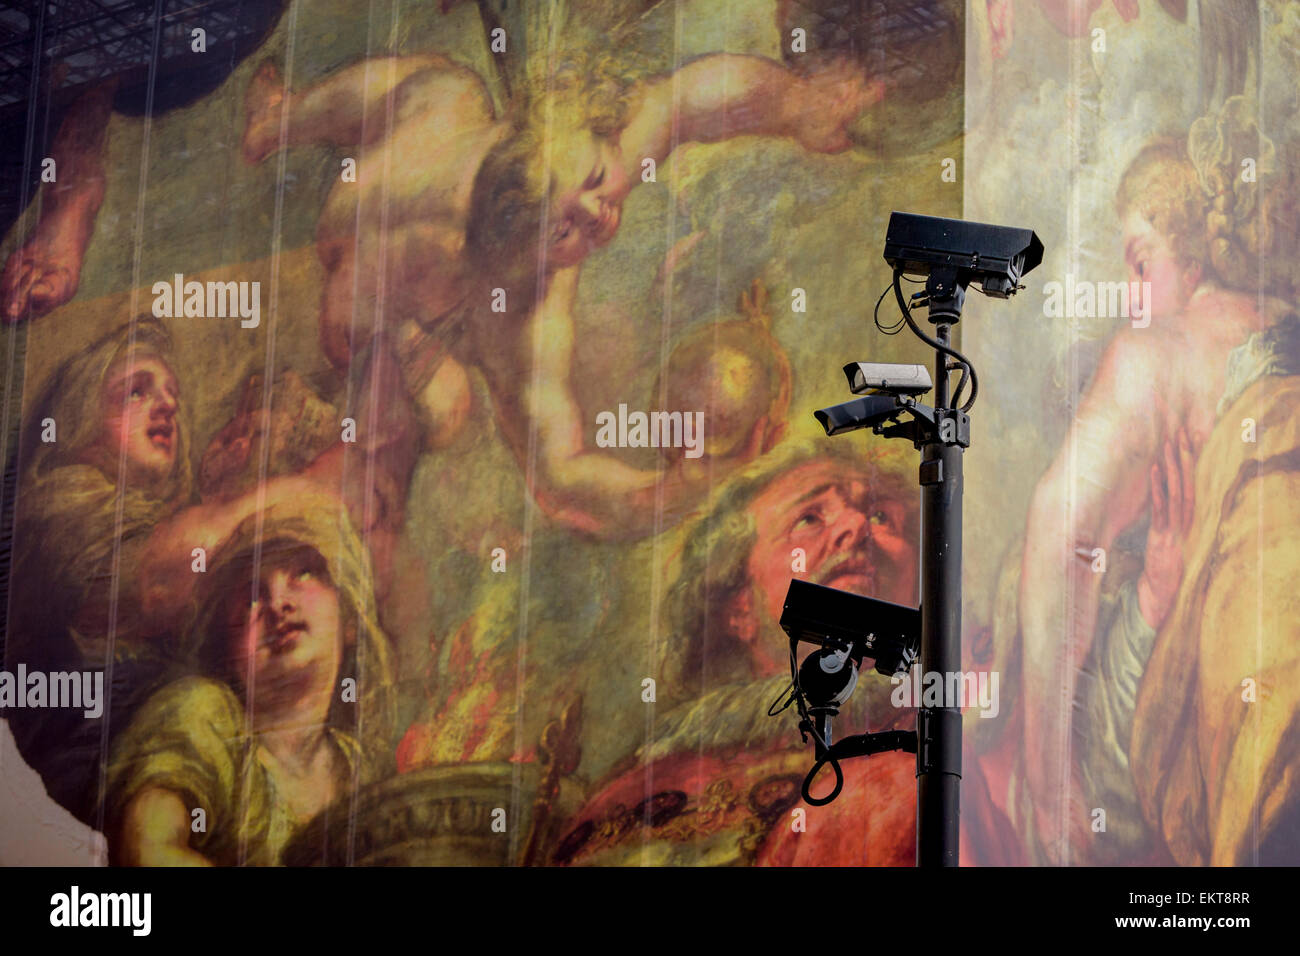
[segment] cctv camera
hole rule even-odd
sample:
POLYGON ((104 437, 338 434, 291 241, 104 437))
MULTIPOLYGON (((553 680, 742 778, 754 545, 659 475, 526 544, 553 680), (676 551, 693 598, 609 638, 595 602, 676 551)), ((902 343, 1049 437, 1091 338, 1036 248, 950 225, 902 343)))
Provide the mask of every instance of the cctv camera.
POLYGON ((829 436, 864 428, 871 428, 891 420, 905 409, 896 396, 888 394, 878 394, 818 410, 812 413, 829 436))
POLYGON ((856 362, 844 366, 844 371, 848 379, 850 391, 854 394, 862 394, 874 392, 913 396, 922 394, 932 389, 932 381, 926 367, 922 365, 856 362))
POLYGON ((891 214, 883 257, 892 268, 914 276, 929 276, 933 269, 955 270, 959 286, 977 281, 986 295, 1005 299, 1016 291, 1021 277, 1041 263, 1044 246, 1032 230, 897 212, 891 214))
POLYGON ((814 643, 833 650, 846 651, 853 657, 874 659, 877 672, 888 676, 907 671, 918 656, 921 618, 919 609, 895 604, 793 578, 787 593, 780 625, 793 640, 814 643))

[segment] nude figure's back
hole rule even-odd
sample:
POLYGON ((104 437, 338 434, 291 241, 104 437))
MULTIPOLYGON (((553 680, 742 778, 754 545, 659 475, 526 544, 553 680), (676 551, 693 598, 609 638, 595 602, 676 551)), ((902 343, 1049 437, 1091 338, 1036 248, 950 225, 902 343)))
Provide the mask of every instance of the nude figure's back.
POLYGON ((338 181, 329 194, 317 226, 318 249, 328 271, 357 268, 363 294, 382 276, 388 301, 425 326, 433 324, 464 297, 467 278, 463 254, 466 224, 475 177, 486 154, 508 131, 508 124, 496 120, 490 96, 477 74, 455 65, 422 73, 403 84, 393 102, 393 120, 387 135, 358 152, 356 183, 338 181))

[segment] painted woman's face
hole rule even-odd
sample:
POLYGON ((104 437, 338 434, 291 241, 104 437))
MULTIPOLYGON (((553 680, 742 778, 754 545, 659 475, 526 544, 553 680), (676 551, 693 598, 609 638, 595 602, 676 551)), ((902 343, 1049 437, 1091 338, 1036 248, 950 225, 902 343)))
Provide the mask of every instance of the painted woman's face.
POLYGON ((250 603, 246 594, 232 594, 230 666, 238 684, 242 687, 255 715, 264 720, 308 715, 323 722, 329 710, 342 657, 344 643, 338 593, 329 578, 325 560, 316 550, 305 545, 263 556, 256 592, 250 603))
POLYGON ((1200 268, 1194 264, 1181 263, 1166 239, 1140 212, 1132 211, 1124 218, 1123 231, 1124 253, 1131 283, 1135 283, 1140 297, 1150 295, 1150 301, 1141 298, 1130 306, 1134 313, 1158 319, 1179 314, 1184 310, 1200 279, 1200 268))
POLYGON ((128 469, 134 474, 151 479, 167 478, 175 467, 180 439, 179 392, 175 376, 163 361, 155 357, 135 357, 124 360, 108 372, 101 395, 103 451, 112 457, 125 452, 128 469))

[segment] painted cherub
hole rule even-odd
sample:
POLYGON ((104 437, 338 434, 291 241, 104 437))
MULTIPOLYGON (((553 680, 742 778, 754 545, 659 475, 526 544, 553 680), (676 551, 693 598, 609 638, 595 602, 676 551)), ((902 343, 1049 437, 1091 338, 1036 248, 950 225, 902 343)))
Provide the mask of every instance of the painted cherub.
MULTIPOLYGON (((331 364, 342 369, 378 335, 391 339, 415 396, 448 361, 481 370, 492 396, 497 425, 546 512, 569 527, 599 537, 633 536, 649 531, 658 513, 677 511, 699 497, 707 470, 667 472, 632 467, 590 447, 570 381, 574 328, 572 302, 582 261, 617 235, 624 200, 652 164, 660 164, 683 142, 715 142, 741 135, 787 137, 818 153, 848 149, 846 126, 882 95, 882 87, 846 61, 804 79, 762 56, 719 54, 699 57, 667 75, 624 83, 601 66, 551 70, 499 116, 479 75, 438 54, 362 60, 301 91, 288 91, 270 63, 258 70, 247 91, 243 154, 253 164, 286 146, 320 144, 355 150, 355 183, 340 178, 328 196, 317 226, 317 249, 326 272, 320 315, 321 344, 331 364)), ((753 457, 767 442, 761 421, 752 440, 730 459, 713 461, 715 473, 753 457)))

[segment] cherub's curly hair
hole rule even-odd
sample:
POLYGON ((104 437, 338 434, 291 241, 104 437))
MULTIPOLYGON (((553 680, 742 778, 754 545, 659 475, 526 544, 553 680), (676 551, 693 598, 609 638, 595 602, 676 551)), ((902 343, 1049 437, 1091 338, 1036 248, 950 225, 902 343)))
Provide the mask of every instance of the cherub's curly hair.
POLYGON ((475 176, 466 231, 466 253, 477 275, 491 277, 490 285, 507 289, 507 295, 536 295, 538 275, 544 268, 543 228, 551 195, 550 157, 547 146, 550 129, 560 125, 585 127, 598 137, 614 137, 626 124, 639 70, 606 54, 587 59, 577 54, 562 63, 538 66, 510 106, 511 130, 486 156, 475 176))

